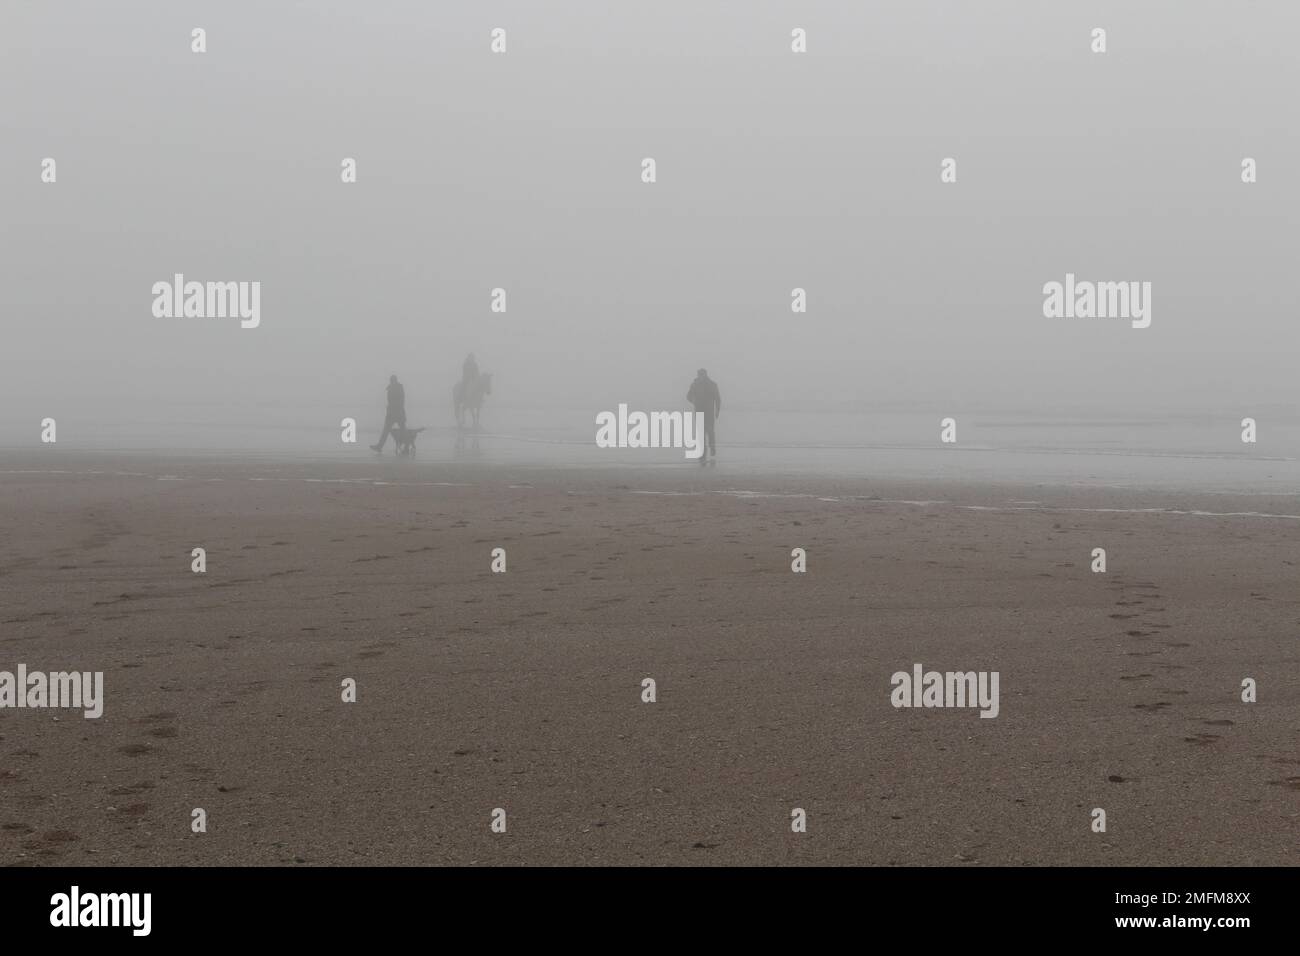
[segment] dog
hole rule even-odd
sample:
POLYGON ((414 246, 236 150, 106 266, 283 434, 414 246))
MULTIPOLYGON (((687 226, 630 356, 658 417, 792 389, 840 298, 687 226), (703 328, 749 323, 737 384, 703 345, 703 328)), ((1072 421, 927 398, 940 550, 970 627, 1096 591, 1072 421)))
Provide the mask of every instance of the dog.
POLYGON ((415 445, 418 434, 426 429, 422 427, 413 429, 402 427, 395 427, 392 432, 395 442, 397 455, 409 457, 415 454, 415 445))

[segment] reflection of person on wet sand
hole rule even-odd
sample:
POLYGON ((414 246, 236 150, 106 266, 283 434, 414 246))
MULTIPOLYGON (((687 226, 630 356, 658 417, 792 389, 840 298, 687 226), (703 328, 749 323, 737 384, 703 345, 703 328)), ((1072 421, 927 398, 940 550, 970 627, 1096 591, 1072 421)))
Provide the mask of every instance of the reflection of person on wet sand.
POLYGON ((389 384, 387 388, 387 404, 385 424, 379 442, 369 447, 376 452, 381 452, 388 437, 395 427, 405 429, 406 421, 404 388, 399 382, 396 375, 391 375, 389 384))
POLYGON ((709 378, 705 369, 700 368, 688 392, 687 399, 698 413, 702 413, 704 417, 704 440, 707 446, 707 452, 700 455, 700 462, 703 466, 710 455, 716 460, 715 420, 720 413, 721 402, 719 389, 715 381, 709 378))

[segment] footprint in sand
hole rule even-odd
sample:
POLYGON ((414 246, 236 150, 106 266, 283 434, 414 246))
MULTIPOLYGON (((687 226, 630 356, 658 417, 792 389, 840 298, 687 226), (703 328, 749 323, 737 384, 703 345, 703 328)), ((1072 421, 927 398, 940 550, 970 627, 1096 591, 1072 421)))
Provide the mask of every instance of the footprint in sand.
POLYGON ((1140 703, 1135 705, 1133 708, 1149 712, 1154 712, 1170 706, 1168 702, 1156 702, 1152 703, 1140 703))
POLYGON ((135 784, 124 786, 114 787, 108 791, 109 795, 114 796, 129 796, 138 794, 155 788, 155 783, 148 781, 142 781, 135 784))
POLYGON ((1278 780, 1268 781, 1270 785, 1282 786, 1294 790, 1300 790, 1300 776, 1292 776, 1278 780))
POLYGON ((129 744, 117 748, 117 752, 133 757, 143 755, 151 752, 157 749, 150 745, 141 743, 129 744))
POLYGON ((1193 736, 1183 738, 1185 742, 1200 746, 1206 746, 1220 739, 1218 735, 1203 733, 1199 733, 1193 736))
POLYGON ((1149 679, 1153 678, 1153 674, 1142 673, 1144 674, 1130 675, 1124 675, 1119 678, 1122 680, 1136 680, 1149 679))
POLYGON ((47 849, 79 841, 79 836, 72 831, 62 829, 46 831, 26 844, 29 848, 38 849, 47 849))
MULTIPOLYGON (((110 605, 139 598, 143 595, 137 594, 122 593, 117 597, 111 600, 93 602, 93 606, 99 606, 110 605)), ((40 617, 54 612, 42 612, 32 617, 40 617)))
POLYGON ((1230 726, 1234 725, 1234 721, 1227 719, 1222 719, 1218 720, 1203 720, 1202 723, 1211 726, 1230 726))

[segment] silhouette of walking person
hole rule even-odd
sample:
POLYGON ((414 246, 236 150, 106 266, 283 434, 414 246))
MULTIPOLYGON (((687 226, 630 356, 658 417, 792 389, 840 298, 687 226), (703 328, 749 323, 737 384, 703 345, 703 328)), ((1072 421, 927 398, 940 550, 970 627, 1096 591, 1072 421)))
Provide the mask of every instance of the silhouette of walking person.
POLYGON ((687 400, 691 402, 696 412, 704 414, 704 439, 708 451, 700 455, 700 464, 705 465, 710 454, 716 463, 715 421, 720 413, 721 404, 720 393, 717 383, 708 377, 707 371, 701 367, 687 394, 687 400))
POLYGON ((380 440, 377 444, 370 446, 375 452, 381 452, 390 432, 396 427, 405 429, 406 425, 405 398, 404 387, 399 382, 396 375, 391 375, 389 384, 387 388, 387 404, 385 424, 380 440))

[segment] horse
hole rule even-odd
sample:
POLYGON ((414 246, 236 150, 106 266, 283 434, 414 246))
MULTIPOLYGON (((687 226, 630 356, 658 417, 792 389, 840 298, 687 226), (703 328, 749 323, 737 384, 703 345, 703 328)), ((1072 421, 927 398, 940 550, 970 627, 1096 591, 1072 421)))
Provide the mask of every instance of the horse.
POLYGON ((471 414, 474 429, 478 431, 481 407, 484 398, 491 393, 491 373, 480 373, 470 388, 467 390, 463 380, 456 383, 453 389, 453 407, 458 428, 463 428, 465 413, 467 409, 471 414))

